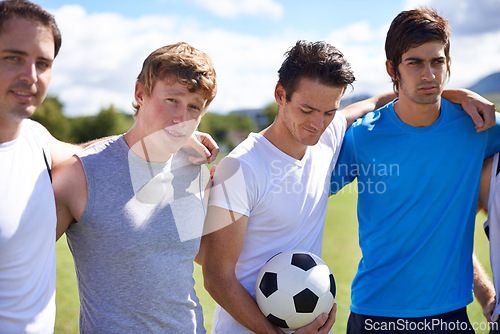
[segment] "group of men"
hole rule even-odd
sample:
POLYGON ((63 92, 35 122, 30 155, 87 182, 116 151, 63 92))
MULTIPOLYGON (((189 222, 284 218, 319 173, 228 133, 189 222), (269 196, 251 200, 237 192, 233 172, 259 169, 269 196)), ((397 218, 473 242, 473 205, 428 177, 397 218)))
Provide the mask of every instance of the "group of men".
MULTIPOLYGON (((460 328, 473 333, 465 308, 472 300, 473 269, 472 254, 473 229, 477 203, 487 210, 493 261, 498 255, 499 232, 498 155, 483 162, 500 150, 500 120, 493 104, 467 90, 443 90, 450 71, 450 33, 447 21, 428 8, 401 12, 392 23, 386 38, 387 71, 394 84, 395 93, 384 94, 338 110, 344 91, 356 79, 341 51, 324 42, 298 41, 286 54, 274 92, 279 111, 273 124, 259 133, 253 133, 220 162, 212 178, 206 166, 194 161, 192 148, 201 152, 202 160, 212 161, 219 150, 209 135, 194 132, 216 93, 216 73, 209 56, 184 42, 158 48, 146 58, 135 85, 135 123, 127 133, 80 146, 60 142, 29 117, 44 100, 52 73, 52 64, 61 46, 61 35, 52 15, 33 3, 23 0, 0 1, 0 184, 0 333, 52 333, 55 326, 55 241, 65 232, 74 258, 80 297, 80 331, 84 333, 204 333, 202 310, 194 289, 193 260, 202 265, 205 287, 217 303, 212 329, 213 333, 283 333, 261 313, 253 297, 257 271, 273 254, 296 247, 320 255, 328 197, 356 178, 360 187, 367 183, 383 184, 383 192, 358 191, 359 240, 363 255, 352 288, 352 304, 347 333, 370 333, 369 323, 386 323, 390 333, 401 333, 400 320, 416 325, 423 323, 466 324, 460 328), (393 173, 367 173, 372 165, 397 166, 393 173)), ((324 314, 295 333, 329 333, 335 321, 336 304, 329 314, 324 314)), ((496 302, 491 284, 480 284, 484 308, 492 311, 496 302)), ((425 326, 419 333, 454 333, 452 325, 429 329, 425 326)), ((484 283, 489 278, 476 274, 475 281, 484 283)))

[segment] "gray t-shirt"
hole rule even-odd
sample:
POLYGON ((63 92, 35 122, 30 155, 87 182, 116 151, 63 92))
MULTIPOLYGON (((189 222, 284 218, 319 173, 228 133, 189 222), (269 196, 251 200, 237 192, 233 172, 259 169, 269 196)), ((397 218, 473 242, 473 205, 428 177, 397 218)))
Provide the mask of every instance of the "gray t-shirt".
POLYGON ((151 163, 140 158, 131 151, 121 135, 95 144, 78 154, 84 168, 88 186, 88 199, 86 208, 79 222, 71 225, 67 232, 68 244, 74 257, 80 296, 80 332, 88 333, 204 333, 202 310, 194 289, 193 261, 198 251, 206 209, 204 191, 209 179, 207 166, 196 166, 187 162, 187 155, 181 150, 166 163, 151 163))

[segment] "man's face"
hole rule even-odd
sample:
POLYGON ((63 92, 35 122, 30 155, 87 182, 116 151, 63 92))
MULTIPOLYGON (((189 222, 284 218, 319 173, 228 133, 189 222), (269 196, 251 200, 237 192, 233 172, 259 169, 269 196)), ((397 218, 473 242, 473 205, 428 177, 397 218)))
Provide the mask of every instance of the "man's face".
POLYGON ((443 90, 447 74, 447 61, 444 49, 445 47, 443 43, 436 41, 432 41, 410 49, 402 55, 402 60, 398 68, 399 70, 401 79, 399 85, 399 91, 400 99, 408 99, 418 104, 433 104, 439 101, 443 90))
POLYGON ((50 28, 28 20, 15 18, 6 21, 0 36, 0 117, 3 121, 18 122, 32 115, 38 106, 42 103, 46 96, 48 87, 52 74, 52 65, 54 58, 54 39, 50 28))
POLYGON ((205 111, 207 101, 200 93, 194 92, 190 92, 185 86, 174 79, 169 80, 158 80, 155 84, 150 96, 144 93, 143 86, 137 83, 136 90, 136 100, 139 105, 140 109, 137 115, 137 122, 141 129, 143 136, 147 138, 147 144, 153 145, 160 151, 165 151, 169 153, 174 153, 178 150, 189 140, 199 123, 205 111))
MULTIPOLYGON (((325 130, 334 118, 336 112, 339 107, 341 98, 345 90, 345 87, 336 87, 325 85, 316 80, 307 78, 301 78, 295 91, 292 96, 290 101, 286 101, 285 92, 283 88, 278 84, 276 92, 277 101, 280 106, 279 111, 279 117, 281 117, 287 130, 287 136, 291 136, 291 140, 304 146, 311 146, 316 144, 325 130), (280 94, 280 88, 283 94, 280 94)), ((287 140, 285 136, 282 140, 287 140)))

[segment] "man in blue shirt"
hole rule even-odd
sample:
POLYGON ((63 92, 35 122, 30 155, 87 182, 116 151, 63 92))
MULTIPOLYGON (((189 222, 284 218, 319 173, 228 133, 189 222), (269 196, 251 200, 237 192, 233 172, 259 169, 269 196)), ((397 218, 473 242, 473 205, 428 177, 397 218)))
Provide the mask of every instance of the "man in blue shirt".
POLYGON ((398 333, 404 331, 423 333, 449 333, 463 330, 473 332, 464 307, 473 300, 472 289, 473 273, 472 258, 474 225, 482 163, 484 159, 500 149, 500 118, 496 114, 496 126, 481 133, 476 132, 472 121, 459 105, 455 105, 441 98, 445 82, 450 72, 450 33, 447 21, 428 8, 401 12, 393 21, 386 37, 387 70, 392 79, 398 99, 358 120, 348 131, 332 178, 331 193, 335 193, 356 178, 358 183, 358 204, 359 238, 362 256, 352 287, 351 313, 347 333, 371 333, 381 330, 385 333, 398 333))

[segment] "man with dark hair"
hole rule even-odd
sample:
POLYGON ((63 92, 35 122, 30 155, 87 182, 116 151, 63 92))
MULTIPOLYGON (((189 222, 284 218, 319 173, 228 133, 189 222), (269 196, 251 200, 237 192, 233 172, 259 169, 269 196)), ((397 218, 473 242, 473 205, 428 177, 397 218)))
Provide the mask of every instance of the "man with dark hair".
MULTIPOLYGON (((320 256, 323 234, 323 226, 328 198, 329 179, 339 151, 346 128, 360 115, 343 111, 337 112, 342 97, 346 89, 354 80, 353 72, 341 52, 325 42, 298 41, 286 54, 286 58, 279 71, 279 80, 275 89, 275 99, 279 106, 278 114, 274 122, 260 133, 252 134, 221 161, 216 170, 201 247, 202 261, 205 286, 218 304, 214 316, 213 333, 277 333, 282 332, 269 322, 260 311, 254 299, 256 277, 263 264, 275 254, 288 249, 300 249, 310 251, 320 256)), ((308 325, 295 333, 328 332, 334 323, 336 305, 328 315, 324 314, 308 325)), ((371 110, 376 106, 376 98, 364 104, 366 111, 371 110)))
MULTIPOLYGON (((51 180, 51 167, 69 158, 82 148, 56 140, 41 124, 28 119, 45 99, 52 74, 52 64, 61 46, 61 34, 52 15, 37 5, 23 0, 0 1, 0 211, 0 333, 50 333, 54 331, 55 313, 56 263, 55 252, 56 230, 56 210, 51 180)), ((216 155, 218 148, 203 134, 200 139, 216 155)))
MULTIPOLYGON (((349 65, 339 50, 325 42, 298 41, 286 54, 286 58, 278 72, 279 79, 275 89, 275 98, 279 106, 279 112, 274 122, 259 134, 252 134, 220 162, 215 174, 201 246, 202 261, 205 286, 218 304, 214 316, 213 333, 281 333, 262 314, 254 300, 256 277, 261 267, 269 258, 282 251, 294 248, 310 251, 320 255, 331 174, 338 156, 346 129, 358 118, 392 100, 393 94, 381 95, 352 105, 338 112, 340 100, 346 89, 355 79, 349 65)), ((482 111, 491 111, 491 103, 486 103, 476 95, 461 91, 447 91, 447 98, 463 103, 474 117, 480 119, 475 107, 482 111)), ((328 333, 335 320, 336 304, 329 315, 323 314, 312 323, 296 331, 296 333, 328 333)), ((480 128, 492 125, 487 120, 480 128)))
POLYGON ((496 126, 477 134, 473 123, 460 106, 444 100, 442 94, 449 71, 450 58, 449 53, 450 35, 447 21, 432 10, 424 8, 400 13, 392 22, 386 38, 387 71, 392 79, 398 96, 394 101, 359 120, 348 130, 332 179, 331 193, 336 193, 345 185, 357 178, 359 235, 362 257, 351 290, 351 313, 348 324, 348 333, 371 333, 383 329, 385 334, 406 331, 421 333, 449 333, 458 331, 473 332, 466 313, 466 306, 473 300, 472 289, 473 272, 472 259, 474 226, 480 176, 483 160, 500 149, 500 117, 496 116, 496 126))
POLYGON ((55 248, 56 210, 49 172, 51 165, 70 157, 77 147, 57 141, 43 126, 26 118, 32 115, 45 98, 52 73, 52 64, 61 46, 61 36, 53 16, 38 6, 27 1, 1 1, 0 7, 0 185, 0 332, 13 333, 50 333, 54 331, 55 313, 55 291, 56 269, 55 248))

